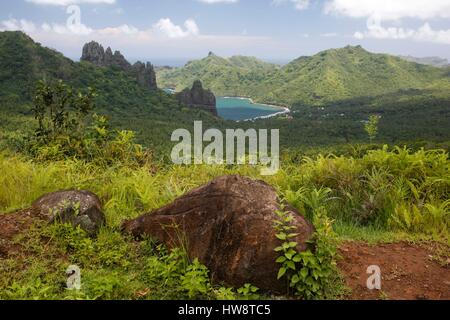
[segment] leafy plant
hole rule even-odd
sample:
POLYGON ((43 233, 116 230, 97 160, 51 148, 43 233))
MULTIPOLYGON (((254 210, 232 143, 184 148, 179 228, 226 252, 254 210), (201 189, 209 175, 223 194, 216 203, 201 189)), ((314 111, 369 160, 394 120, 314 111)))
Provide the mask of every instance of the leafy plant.
POLYGON ((314 222, 316 229, 314 236, 310 244, 314 246, 313 250, 309 249, 303 252, 297 252, 297 242, 291 241, 299 234, 295 233, 296 227, 290 225, 293 219, 293 215, 280 210, 277 214, 280 219, 275 221, 275 229, 277 232, 277 238, 282 241, 281 245, 274 250, 281 256, 275 261, 281 265, 278 275, 278 279, 285 277, 288 281, 289 285, 294 291, 294 293, 305 299, 325 299, 330 298, 337 294, 333 289, 336 287, 336 275, 338 274, 336 266, 336 248, 335 237, 331 222, 326 215, 325 207, 317 208, 314 218, 314 222))
POLYGON ((47 143, 61 136, 74 137, 80 134, 80 132, 85 125, 86 118, 95 106, 93 101, 96 95, 92 88, 88 88, 88 93, 84 94, 80 92, 75 93, 73 89, 69 87, 60 80, 54 84, 50 84, 45 81, 39 81, 37 85, 34 101, 34 106, 32 110, 35 118, 38 122, 38 127, 35 132, 37 139, 47 143))
POLYGON ((25 150, 30 150, 32 156, 40 160, 53 160, 72 157, 94 162, 105 166, 120 162, 126 164, 142 164, 150 160, 151 154, 140 145, 135 143, 135 132, 124 130, 111 130, 108 119, 104 116, 91 113, 95 108, 96 93, 89 87, 87 93, 77 92, 71 87, 61 81, 51 84, 41 80, 37 86, 34 102, 33 112, 38 124, 35 132, 28 140, 28 145, 24 146, 25 150))
POLYGON ((208 274, 208 269, 203 265, 199 263, 198 259, 195 259, 187 268, 185 274, 181 276, 181 284, 183 289, 187 291, 188 296, 190 299, 199 298, 206 295, 210 289, 210 284, 208 274))
POLYGON ((260 299, 260 295, 258 294, 259 288, 256 287, 250 284, 245 284, 245 285, 237 290, 239 300, 256 300, 260 299))
POLYGON ((411 232, 433 234, 437 234, 441 233, 445 235, 448 235, 450 228, 450 199, 438 204, 428 203, 424 205, 419 205, 413 204, 409 205, 402 203, 397 206, 395 210, 395 214, 389 219, 389 225, 394 229, 398 229, 411 232))

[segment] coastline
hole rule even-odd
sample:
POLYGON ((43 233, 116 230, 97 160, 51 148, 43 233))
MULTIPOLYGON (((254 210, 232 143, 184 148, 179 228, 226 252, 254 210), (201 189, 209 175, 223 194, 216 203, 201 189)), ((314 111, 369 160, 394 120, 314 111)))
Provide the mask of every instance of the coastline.
POLYGON ((262 103, 255 103, 253 99, 252 98, 242 97, 237 97, 225 96, 219 98, 228 99, 233 99, 246 100, 250 102, 252 104, 256 104, 264 106, 267 106, 281 111, 269 115, 256 117, 254 118, 247 119, 235 121, 237 122, 241 122, 241 121, 245 122, 258 120, 261 119, 267 119, 281 115, 290 113, 291 112, 290 108, 274 105, 262 103))

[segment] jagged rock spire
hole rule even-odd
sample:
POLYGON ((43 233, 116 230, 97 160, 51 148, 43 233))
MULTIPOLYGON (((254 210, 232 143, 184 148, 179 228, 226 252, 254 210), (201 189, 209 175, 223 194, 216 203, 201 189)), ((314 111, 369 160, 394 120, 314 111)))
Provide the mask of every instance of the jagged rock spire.
POLYGON ((141 62, 138 62, 132 66, 118 50, 113 53, 113 51, 109 46, 105 51, 102 45, 94 41, 92 41, 84 45, 81 60, 88 62, 100 67, 113 67, 132 74, 135 75, 137 80, 140 85, 148 89, 153 90, 157 89, 156 76, 152 63, 145 64, 141 62))

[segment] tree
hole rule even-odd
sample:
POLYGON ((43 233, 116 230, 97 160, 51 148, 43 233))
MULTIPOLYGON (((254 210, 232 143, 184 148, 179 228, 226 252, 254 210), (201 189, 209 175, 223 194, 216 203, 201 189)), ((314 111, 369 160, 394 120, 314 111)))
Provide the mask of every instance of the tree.
POLYGON ((84 94, 80 92, 74 92, 73 88, 69 87, 61 81, 51 84, 44 81, 39 81, 37 87, 34 102, 33 111, 35 118, 38 122, 38 127, 35 133, 37 138, 42 140, 48 142, 62 135, 67 136, 72 136, 75 134, 80 134, 86 124, 85 121, 87 117, 95 107, 94 100, 96 93, 89 87, 88 93, 84 94))
POLYGON ((68 158, 74 158, 89 161, 94 161, 98 164, 108 166, 114 163, 120 163, 130 165, 141 165, 151 160, 151 153, 140 145, 134 142, 135 136, 134 132, 123 130, 110 130, 107 117, 94 114, 96 93, 89 87, 86 94, 76 90, 60 81, 50 84, 44 81, 40 81, 37 86, 34 101, 33 111, 37 124, 37 128, 33 135, 28 138, 24 149, 37 160, 56 160, 68 158))
POLYGON ((366 122, 365 126, 365 130, 367 133, 369 137, 370 142, 372 143, 375 138, 377 137, 378 133, 378 127, 380 119, 380 116, 376 115, 371 115, 369 118, 368 122, 366 122))

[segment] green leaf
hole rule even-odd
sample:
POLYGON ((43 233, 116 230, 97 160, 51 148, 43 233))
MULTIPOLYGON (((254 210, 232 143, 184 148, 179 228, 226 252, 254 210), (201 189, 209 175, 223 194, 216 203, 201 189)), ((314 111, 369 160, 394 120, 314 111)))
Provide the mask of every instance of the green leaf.
POLYGON ((308 275, 308 269, 306 268, 302 268, 300 272, 300 276, 304 279, 306 279, 306 278, 308 275))
POLYGON ((280 233, 275 236, 278 238, 278 239, 283 241, 286 240, 287 236, 285 233, 280 233))
POLYGON ((295 271, 296 269, 295 263, 293 261, 289 261, 286 263, 287 267, 288 267, 293 270, 295 271))
POLYGON ((276 263, 283 263, 287 260, 286 257, 283 256, 279 257, 276 261, 276 263))
POLYGON ((298 283, 299 281, 300 283, 300 278, 297 274, 295 275, 291 278, 291 284, 294 285, 298 283))
POLYGON ((288 249, 290 250, 286 253, 285 254, 285 255, 289 260, 293 260, 291 259, 296 255, 296 251, 292 249, 288 249))
POLYGON ((279 280, 280 279, 286 274, 287 270, 287 269, 283 267, 281 268, 280 269, 278 273, 277 279, 279 280))
POLYGON ((277 247, 273 250, 276 252, 280 252, 284 250, 285 249, 281 246, 277 247))

